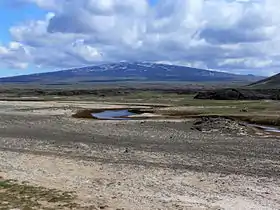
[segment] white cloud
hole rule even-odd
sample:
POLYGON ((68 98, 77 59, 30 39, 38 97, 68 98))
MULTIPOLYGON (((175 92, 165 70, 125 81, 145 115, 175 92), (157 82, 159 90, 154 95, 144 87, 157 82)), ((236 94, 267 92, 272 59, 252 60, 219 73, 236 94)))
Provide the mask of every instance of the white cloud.
POLYGON ((12 68, 14 68, 23 69, 28 67, 30 60, 30 55, 28 49, 22 44, 18 42, 10 42, 8 46, 0 46, 0 56, 1 60, 0 63, 0 67, 6 66, 12 68))
POLYGON ((81 66, 104 62, 115 62, 123 60, 132 61, 152 61, 157 62, 162 61, 176 64, 178 63, 196 67, 215 69, 225 69, 238 72, 253 71, 257 74, 266 74, 266 71, 275 72, 280 65, 277 60, 280 56, 280 17, 277 12, 280 5, 280 0, 160 0, 157 5, 150 6, 147 0, 21 0, 14 0, 28 3, 32 3, 49 12, 43 20, 32 20, 9 28, 13 39, 10 46, 0 46, 0 55, 2 65, 10 65, 12 59, 21 65, 12 65, 14 66, 28 67, 28 64, 45 68, 64 68, 81 66))
POLYGON ((60 11, 65 3, 68 1, 66 0, 10 0, 8 4, 10 4, 14 6, 22 5, 26 4, 31 3, 38 5, 39 8, 55 11, 60 11))
POLYGON ((218 63, 218 66, 222 66, 221 67, 225 66, 229 66, 243 68, 253 68, 251 69, 258 68, 265 68, 270 67, 273 61, 271 59, 267 59, 265 58, 262 60, 257 59, 253 58, 235 58, 233 59, 226 59, 218 63))
POLYGON ((100 53, 98 49, 84 43, 84 40, 77 40, 76 42, 72 44, 72 48, 69 49, 69 53, 70 51, 74 56, 81 57, 79 58, 86 60, 84 61, 90 62, 101 61, 102 59, 102 53, 100 53))

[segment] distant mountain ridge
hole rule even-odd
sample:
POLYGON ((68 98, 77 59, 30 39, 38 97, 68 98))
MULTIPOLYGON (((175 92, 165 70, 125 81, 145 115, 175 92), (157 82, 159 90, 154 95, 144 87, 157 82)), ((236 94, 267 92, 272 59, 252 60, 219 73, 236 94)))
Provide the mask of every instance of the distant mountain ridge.
POLYGON ((248 86, 248 87, 252 88, 265 89, 280 89, 280 73, 275 75, 264 79, 253 83, 248 86))
POLYGON ((121 63, 105 64, 59 71, 54 72, 40 73, 28 75, 0 78, 0 83, 34 83, 38 84, 81 83, 107 82, 130 81, 175 81, 198 82, 212 82, 227 81, 231 82, 235 81, 246 82, 254 82, 264 78, 262 77, 251 75, 240 75, 222 72, 194 68, 182 66, 162 64, 142 62, 135 62, 131 63, 125 62, 119 62, 121 63))

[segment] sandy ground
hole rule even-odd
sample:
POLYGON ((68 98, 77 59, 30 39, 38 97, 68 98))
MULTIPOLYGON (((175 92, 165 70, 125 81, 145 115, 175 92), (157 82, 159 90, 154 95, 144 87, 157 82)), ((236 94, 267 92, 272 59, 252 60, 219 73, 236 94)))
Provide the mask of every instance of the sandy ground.
POLYGON ((189 120, 115 121, 84 120, 71 118, 71 113, 80 108, 115 107, 115 105, 84 102, 0 102, 0 175, 8 179, 15 179, 21 181, 29 181, 31 184, 68 191, 76 191, 79 196, 79 202, 85 206, 94 206, 98 209, 188 209, 280 209, 280 140, 272 137, 268 138, 249 136, 241 136, 219 133, 204 133, 191 129, 193 122, 189 120))

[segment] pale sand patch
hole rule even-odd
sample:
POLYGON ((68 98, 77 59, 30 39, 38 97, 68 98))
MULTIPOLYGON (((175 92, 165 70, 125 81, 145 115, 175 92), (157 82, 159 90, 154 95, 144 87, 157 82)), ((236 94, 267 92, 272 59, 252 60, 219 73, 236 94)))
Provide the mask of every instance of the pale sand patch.
POLYGON ((5 174, 5 178, 14 179, 21 181, 28 181, 33 184, 49 188, 54 188, 65 191, 76 191, 79 196, 79 202, 84 205, 108 206, 107 210, 119 208, 140 210, 145 209, 234 209, 242 210, 251 209, 270 210, 275 209, 279 209, 280 186, 272 180, 264 179, 260 180, 256 178, 235 175, 225 176, 210 173, 206 174, 180 170, 175 171, 170 169, 126 165, 124 164, 102 164, 97 162, 87 161, 82 161, 51 156, 43 156, 18 153, 16 152, 0 152, 0 167, 5 174))

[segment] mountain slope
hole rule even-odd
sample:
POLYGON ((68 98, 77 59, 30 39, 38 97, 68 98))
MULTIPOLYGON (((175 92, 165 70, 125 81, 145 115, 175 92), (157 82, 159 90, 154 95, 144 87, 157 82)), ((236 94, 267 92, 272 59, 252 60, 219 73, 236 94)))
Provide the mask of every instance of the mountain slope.
POLYGON ((280 74, 277 74, 273 76, 256 82, 249 85, 248 87, 252 88, 265 89, 263 88, 268 89, 279 89, 280 87, 280 74))
POLYGON ((148 63, 130 63, 122 62, 120 63, 99 65, 60 71, 19 76, 3 78, 0 78, 0 83, 29 83, 48 84, 71 83, 81 83, 104 82, 127 81, 179 81, 202 82, 207 82, 211 81, 215 82, 219 81, 230 81, 253 82, 264 78, 251 75, 237 75, 228 73, 204 70, 182 66, 148 63))

